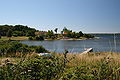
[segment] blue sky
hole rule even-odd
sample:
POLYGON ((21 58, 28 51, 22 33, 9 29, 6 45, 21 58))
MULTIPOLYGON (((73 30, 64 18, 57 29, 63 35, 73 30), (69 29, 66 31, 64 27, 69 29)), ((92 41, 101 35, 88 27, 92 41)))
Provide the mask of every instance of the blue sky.
POLYGON ((10 24, 14 25, 18 24, 27 25, 34 28, 41 30, 55 29, 56 27, 60 30, 59 31, 66 27, 73 30, 74 31, 79 31, 95 33, 94 32, 100 33, 105 32, 120 32, 120 0, 0 0, 0 24, 10 24))

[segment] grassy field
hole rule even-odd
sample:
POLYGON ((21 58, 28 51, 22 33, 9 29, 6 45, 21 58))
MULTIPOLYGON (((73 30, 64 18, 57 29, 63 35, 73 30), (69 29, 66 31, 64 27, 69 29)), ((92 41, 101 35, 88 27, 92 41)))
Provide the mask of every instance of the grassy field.
MULTIPOLYGON (((70 55, 68 52, 67 56, 68 64, 67 62, 67 67, 73 67, 78 66, 84 64, 96 65, 97 63, 103 60, 113 63, 112 65, 114 66, 115 65, 119 65, 120 67, 120 53, 110 52, 93 52, 85 54, 81 55, 79 54, 74 54, 70 53, 70 55)), ((56 56, 60 57, 58 58, 63 58, 63 55, 61 54, 56 54, 56 56)))
POLYGON ((15 40, 28 40, 28 37, 24 36, 20 37, 19 36, 17 37, 1 37, 0 41, 1 40, 10 40, 8 39, 15 40))
MULTIPOLYGON (((67 70, 65 70, 65 72, 63 76, 63 79, 68 79, 66 80, 72 79, 77 80, 75 79, 80 80, 120 80, 120 53, 108 52, 97 52, 95 53, 89 53, 84 55, 76 54, 67 54, 67 60, 66 64, 67 70)), ((63 55, 59 54, 56 55, 62 58, 64 57, 63 55)))
MULTIPOLYGON (((17 70, 21 70, 23 67, 23 70, 27 70, 32 68, 34 70, 35 67, 35 71, 31 72, 29 72, 32 77, 32 73, 40 73, 41 76, 45 75, 44 76, 43 78, 40 78, 40 76, 37 76, 38 78, 47 80, 47 77, 45 76, 49 76, 50 77, 49 80, 120 80, 120 53, 108 52, 95 52, 93 53, 89 53, 84 55, 76 54, 67 54, 66 57, 62 54, 53 53, 54 56, 55 54, 55 57, 46 56, 42 58, 43 57, 32 57, 37 54, 34 54, 36 53, 30 55, 26 55, 28 56, 26 57, 30 59, 26 59, 20 62, 21 59, 24 59, 22 58, 10 58, 12 57, 4 58, 6 57, 0 58, 0 64, 4 64, 1 62, 5 62, 6 58, 7 59, 11 62, 17 64, 15 65, 19 64, 17 68, 17 70), (55 70, 56 73, 54 74, 57 76, 51 77, 51 75, 55 72, 51 72, 51 70, 55 70), (62 65, 65 61, 65 65, 62 66, 61 63, 62 65), (43 70, 44 71, 38 71, 39 69, 43 70), (44 70, 49 71, 45 73, 46 72, 44 70), (62 69, 62 73, 61 71, 62 69), (21 63, 18 63, 19 62, 21 63), (30 62, 32 63, 29 63, 30 62), (32 66, 34 67, 31 67, 32 66), (59 72, 56 72, 57 71, 59 72)), ((20 73, 19 74, 21 77, 20 73)), ((28 75, 27 73, 26 75, 28 75)))
MULTIPOLYGON (((112 65, 119 65, 120 67, 120 53, 108 52, 95 52, 97 53, 93 52, 92 53, 88 53, 84 55, 76 54, 69 53, 71 54, 68 53, 67 56, 68 63, 67 61, 67 67, 73 67, 78 66, 84 64, 89 64, 94 65, 101 61, 101 60, 110 61, 112 63, 114 64, 112 65)), ((15 58, 11 57, 0 57, 0 63, 2 60, 9 59, 11 61, 17 62, 17 61, 21 59, 19 58, 20 59, 13 57, 15 58)), ((63 54, 59 54, 55 53, 54 55, 62 59, 64 56, 63 54)), ((30 57, 34 55, 35 54, 36 56, 36 53, 29 55, 28 53, 27 57, 30 57)))

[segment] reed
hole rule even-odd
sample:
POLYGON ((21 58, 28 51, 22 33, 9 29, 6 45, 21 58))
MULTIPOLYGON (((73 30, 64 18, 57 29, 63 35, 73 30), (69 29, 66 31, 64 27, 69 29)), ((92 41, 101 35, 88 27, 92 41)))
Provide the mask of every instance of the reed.
POLYGON ((119 53, 109 52, 97 52, 95 53, 89 53, 85 55, 75 54, 68 54, 67 56, 67 60, 69 61, 66 66, 67 66, 68 69, 69 67, 69 72, 68 70, 67 72, 64 76, 68 78, 69 76, 67 76, 74 73, 74 77, 73 75, 72 77, 71 75, 71 78, 76 79, 75 77, 76 75, 78 80, 81 77, 82 80, 84 78, 88 80, 105 80, 103 79, 110 80, 119 80, 120 78, 120 55, 119 53), (71 69, 73 70, 70 71, 70 69, 71 69), (81 76, 79 76, 77 75, 81 75, 81 76))

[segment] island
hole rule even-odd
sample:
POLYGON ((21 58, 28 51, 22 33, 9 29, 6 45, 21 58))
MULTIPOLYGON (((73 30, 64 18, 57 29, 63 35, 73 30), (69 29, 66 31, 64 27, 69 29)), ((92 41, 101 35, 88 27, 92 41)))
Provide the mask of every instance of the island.
POLYGON ((27 27, 29 26, 19 25, 13 25, 15 26, 11 25, 0 25, 0 40, 10 40, 8 39, 13 40, 80 40, 91 39, 95 38, 94 36, 90 34, 86 34, 81 31, 77 32, 70 30, 65 27, 63 29, 59 34, 58 32, 58 28, 56 28, 53 30, 43 31, 37 30, 33 28, 27 27))

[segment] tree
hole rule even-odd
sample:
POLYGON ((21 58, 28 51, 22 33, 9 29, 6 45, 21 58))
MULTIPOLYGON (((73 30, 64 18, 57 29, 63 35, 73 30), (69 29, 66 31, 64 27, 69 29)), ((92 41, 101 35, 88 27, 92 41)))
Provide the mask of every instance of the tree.
POLYGON ((83 35, 82 31, 79 32, 80 37, 82 37, 84 34, 83 35))
POLYGON ((8 31, 11 30, 12 32, 12 36, 24 36, 29 35, 34 36, 34 32, 35 32, 37 31, 33 28, 28 27, 23 25, 14 25, 16 26, 8 25, 0 25, 0 35, 3 36, 7 36, 8 31))
POLYGON ((29 40, 33 40, 33 37, 31 36, 29 36, 29 40))
POLYGON ((44 40, 44 37, 42 36, 37 36, 36 35, 35 40, 44 40))
POLYGON ((54 28, 56 29, 54 30, 56 33, 57 35, 58 28, 54 28))
POLYGON ((47 37, 50 38, 54 38, 55 36, 52 30, 48 30, 48 32, 46 34, 47 37))
POLYGON ((10 30, 12 29, 8 30, 7 35, 7 37, 12 37, 12 30, 10 30))
POLYGON ((61 34, 63 34, 63 31, 61 31, 61 34))
POLYGON ((1 40, 1 36, 0 34, 0 38, 1 40))
POLYGON ((94 36, 90 34, 84 34, 84 37, 87 38, 94 38, 94 36))
POLYGON ((68 30, 65 26, 63 29, 63 32, 67 32, 68 30))
POLYGON ((30 36, 34 37, 35 35, 35 31, 28 31, 26 35, 26 36, 30 36))

